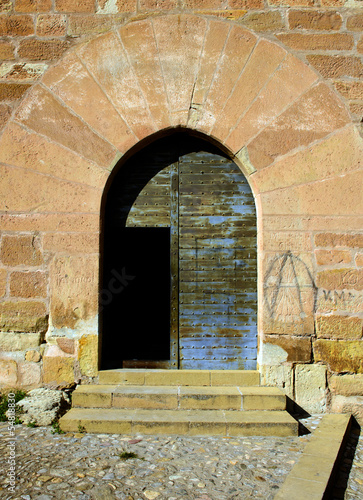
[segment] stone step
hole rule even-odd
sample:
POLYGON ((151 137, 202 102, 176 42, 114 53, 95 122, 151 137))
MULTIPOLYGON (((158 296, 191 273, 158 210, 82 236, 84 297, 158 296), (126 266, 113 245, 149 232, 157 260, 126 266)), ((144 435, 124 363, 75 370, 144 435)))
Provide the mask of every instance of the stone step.
POLYGON ((76 432, 82 428, 87 432, 101 433, 134 434, 157 434, 200 435, 243 436, 261 435, 278 436, 296 436, 298 431, 298 422, 285 411, 250 411, 246 412, 213 410, 152 410, 136 409, 130 410, 111 408, 97 409, 73 408, 60 419, 60 426, 63 431, 76 432))
POLYGON ((104 370, 99 372, 99 383, 106 385, 110 384, 131 385, 172 386, 259 386, 260 380, 260 373, 256 370, 178 370, 156 369, 118 369, 114 370, 104 370))
POLYGON ((152 409, 189 410, 187 409, 207 410, 286 410, 286 396, 280 389, 272 387, 240 387, 226 386, 222 387, 202 386, 143 386, 101 385, 82 385, 77 387, 72 396, 72 407, 97 408, 152 409))

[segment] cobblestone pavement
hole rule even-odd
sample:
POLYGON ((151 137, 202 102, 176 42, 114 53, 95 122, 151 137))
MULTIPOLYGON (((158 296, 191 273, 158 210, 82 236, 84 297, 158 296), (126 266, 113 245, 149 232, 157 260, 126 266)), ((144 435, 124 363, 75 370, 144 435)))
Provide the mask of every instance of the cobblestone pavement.
MULTIPOLYGON (((141 436, 72 433, 62 434, 52 434, 52 427, 31 428, 24 426, 16 426, 16 461, 17 473, 15 494, 9 493, 7 476, 9 451, 9 440, 7 424, 0 425, 0 498, 21 500, 48 500, 52 499, 103 500, 119 499, 136 500, 177 500, 182 499, 213 500, 257 498, 272 499, 309 440, 309 435, 285 438, 269 437, 244 437, 234 438, 213 437, 141 436), (123 459, 123 453, 136 453, 136 458, 123 459)), ((344 498, 344 489, 348 500, 363 499, 363 439, 356 434, 349 443, 355 454, 347 486, 348 471, 353 458, 351 453, 345 456, 340 478, 341 485, 337 485, 335 498, 344 498)), ((316 416, 301 422, 312 431, 321 419, 316 416)))

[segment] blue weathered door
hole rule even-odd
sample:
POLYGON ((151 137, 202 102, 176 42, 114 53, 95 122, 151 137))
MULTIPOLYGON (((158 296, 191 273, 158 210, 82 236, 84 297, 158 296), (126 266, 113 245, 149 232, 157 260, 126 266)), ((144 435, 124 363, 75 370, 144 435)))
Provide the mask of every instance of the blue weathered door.
POLYGON ((223 156, 201 151, 181 156, 178 163, 179 171, 179 354, 181 368, 238 369, 256 369, 257 343, 256 219, 255 205, 251 190, 244 176, 235 164, 223 156))

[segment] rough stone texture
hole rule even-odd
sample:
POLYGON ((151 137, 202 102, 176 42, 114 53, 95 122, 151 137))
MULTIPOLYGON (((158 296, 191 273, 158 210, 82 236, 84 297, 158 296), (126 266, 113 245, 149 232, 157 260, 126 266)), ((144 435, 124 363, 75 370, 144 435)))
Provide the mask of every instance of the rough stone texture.
POLYGON ((359 253, 357 253, 355 257, 355 263, 357 267, 363 267, 363 253, 361 252, 359 253))
POLYGON ((58 384, 65 383, 70 383, 74 382, 74 359, 71 357, 59 357, 43 356, 43 383, 54 383, 58 384))
POLYGON ((356 317, 343 316, 335 315, 331 315, 329 316, 318 316, 316 320, 316 333, 318 338, 333 339, 358 340, 362 338, 363 319, 356 317))
POLYGON ((0 359, 0 386, 11 387, 16 387, 18 379, 17 370, 17 364, 15 360, 7 359, 0 359))
POLYGON ((347 396, 358 396, 363 394, 363 375, 359 374, 351 375, 332 375, 329 380, 329 387, 330 391, 338 395, 347 396))
POLYGON ((26 352, 25 356, 25 360, 31 362, 38 363, 41 359, 41 355, 39 351, 34 350, 30 350, 26 352))
POLYGON ((7 273, 6 269, 1 269, 0 267, 0 298, 2 298, 4 297, 6 293, 7 277, 7 273))
POLYGON ((26 397, 17 403, 18 408, 22 411, 21 420, 26 424, 33 422, 34 423, 39 426, 44 426, 49 425, 60 417, 70 406, 70 400, 68 395, 63 391, 57 391, 46 388, 32 389, 26 397))
POLYGON ((36 35, 43 37, 49 37, 64 36, 66 33, 67 18, 63 15, 51 14, 44 14, 38 16, 37 20, 36 29, 36 35))
POLYGON ((341 247, 358 248, 363 246, 363 234, 352 234, 336 233, 326 232, 324 233, 317 233, 314 238, 316 247, 341 247))
POLYGON ((68 338, 64 337, 57 337, 56 340, 57 344, 62 351, 68 354, 74 354, 75 352, 75 340, 73 339, 68 338))
POLYGON ((47 294, 47 277, 46 273, 40 271, 34 272, 24 272, 16 271, 10 274, 10 296, 14 297, 25 298, 46 298, 47 294))
POLYGON ((16 236, 4 235, 1 242, 0 259, 4 265, 13 266, 23 265, 28 266, 36 266, 42 264, 43 258, 40 246, 40 239, 35 235, 22 235, 16 236))
POLYGON ((335 413, 351 413, 356 419, 360 425, 363 425, 363 396, 358 396, 348 397, 340 395, 332 395, 331 411, 335 413))
POLYGON ((16 351, 23 351, 27 349, 36 348, 42 343, 43 339, 43 334, 39 333, 18 333, 4 332, 0 332, 0 350, 11 352, 16 351))
POLYGON ((15 11, 18 12, 44 12, 50 10, 52 6, 52 4, 51 0, 15 0, 15 11))
POLYGON ((12 302, 6 302, 0 303, 0 330, 7 332, 45 332, 48 327, 48 316, 46 307, 43 302, 27 301, 16 302, 10 301, 12 302))
POLYGON ((281 336, 283 335, 276 336, 266 335, 264 338, 264 343, 269 344, 276 345, 280 347, 287 353, 287 357, 285 361, 290 362, 299 362, 303 363, 305 362, 310 363, 312 354, 311 338, 307 337, 299 337, 281 336))
POLYGON ((342 290, 346 289, 361 290, 363 289, 363 270, 357 270, 353 268, 341 268, 343 269, 338 269, 322 271, 317 273, 316 284, 318 287, 323 288, 329 290, 342 290))
POLYGON ((30 388, 39 387, 41 380, 41 367, 38 363, 32 362, 18 362, 18 386, 24 388, 30 388))
POLYGON ((95 317, 98 311, 98 255, 87 256, 57 257, 52 263, 50 274, 51 278, 51 313, 52 323, 54 327, 59 328, 66 327, 75 328, 78 321, 95 317))
POLYGON ((98 335, 84 335, 79 339, 78 344, 78 357, 81 371, 82 375, 91 376, 96 376, 98 371, 98 335))
POLYGON ((363 373, 363 341, 348 341, 319 339, 313 343, 314 360, 318 362, 322 362, 326 364, 332 372, 342 373, 344 372, 359 373, 363 373))
POLYGON ((302 29, 325 30, 337 30, 341 28, 342 22, 342 18, 340 14, 332 12, 304 11, 299 11, 291 10, 289 13, 289 25, 291 29, 302 29))
POLYGON ((346 250, 316 250, 315 253, 317 265, 321 266, 326 265, 345 264, 349 264, 352 260, 352 256, 350 252, 346 250))
POLYGON ((296 403, 309 413, 321 413, 325 411, 326 407, 327 386, 326 379, 326 367, 322 365, 298 365, 295 366, 295 399, 296 403))
POLYGON ((294 375, 293 370, 291 365, 282 365, 278 366, 260 365, 261 379, 261 385, 271 386, 281 388, 289 398, 293 399, 294 395, 294 375))
POLYGON ((30 84, 8 83, 0 83, 0 101, 14 101, 22 97, 25 93, 31 86, 30 84))
POLYGON ((69 47, 69 43, 67 41, 57 40, 41 40, 29 39, 21 42, 18 51, 20 57, 25 59, 42 61, 45 60, 56 60, 60 58, 63 54, 69 47))

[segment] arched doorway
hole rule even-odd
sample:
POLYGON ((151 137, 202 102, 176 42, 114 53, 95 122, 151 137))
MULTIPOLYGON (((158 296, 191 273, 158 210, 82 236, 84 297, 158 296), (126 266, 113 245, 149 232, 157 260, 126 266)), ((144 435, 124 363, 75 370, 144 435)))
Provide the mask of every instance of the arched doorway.
POLYGON ((217 148, 205 141, 179 132, 156 141, 131 157, 117 172, 107 193, 104 224, 103 274, 101 294, 102 354, 102 369, 141 367, 199 369, 255 369, 257 353, 257 296, 256 213, 253 195, 245 177, 237 166, 217 148))

